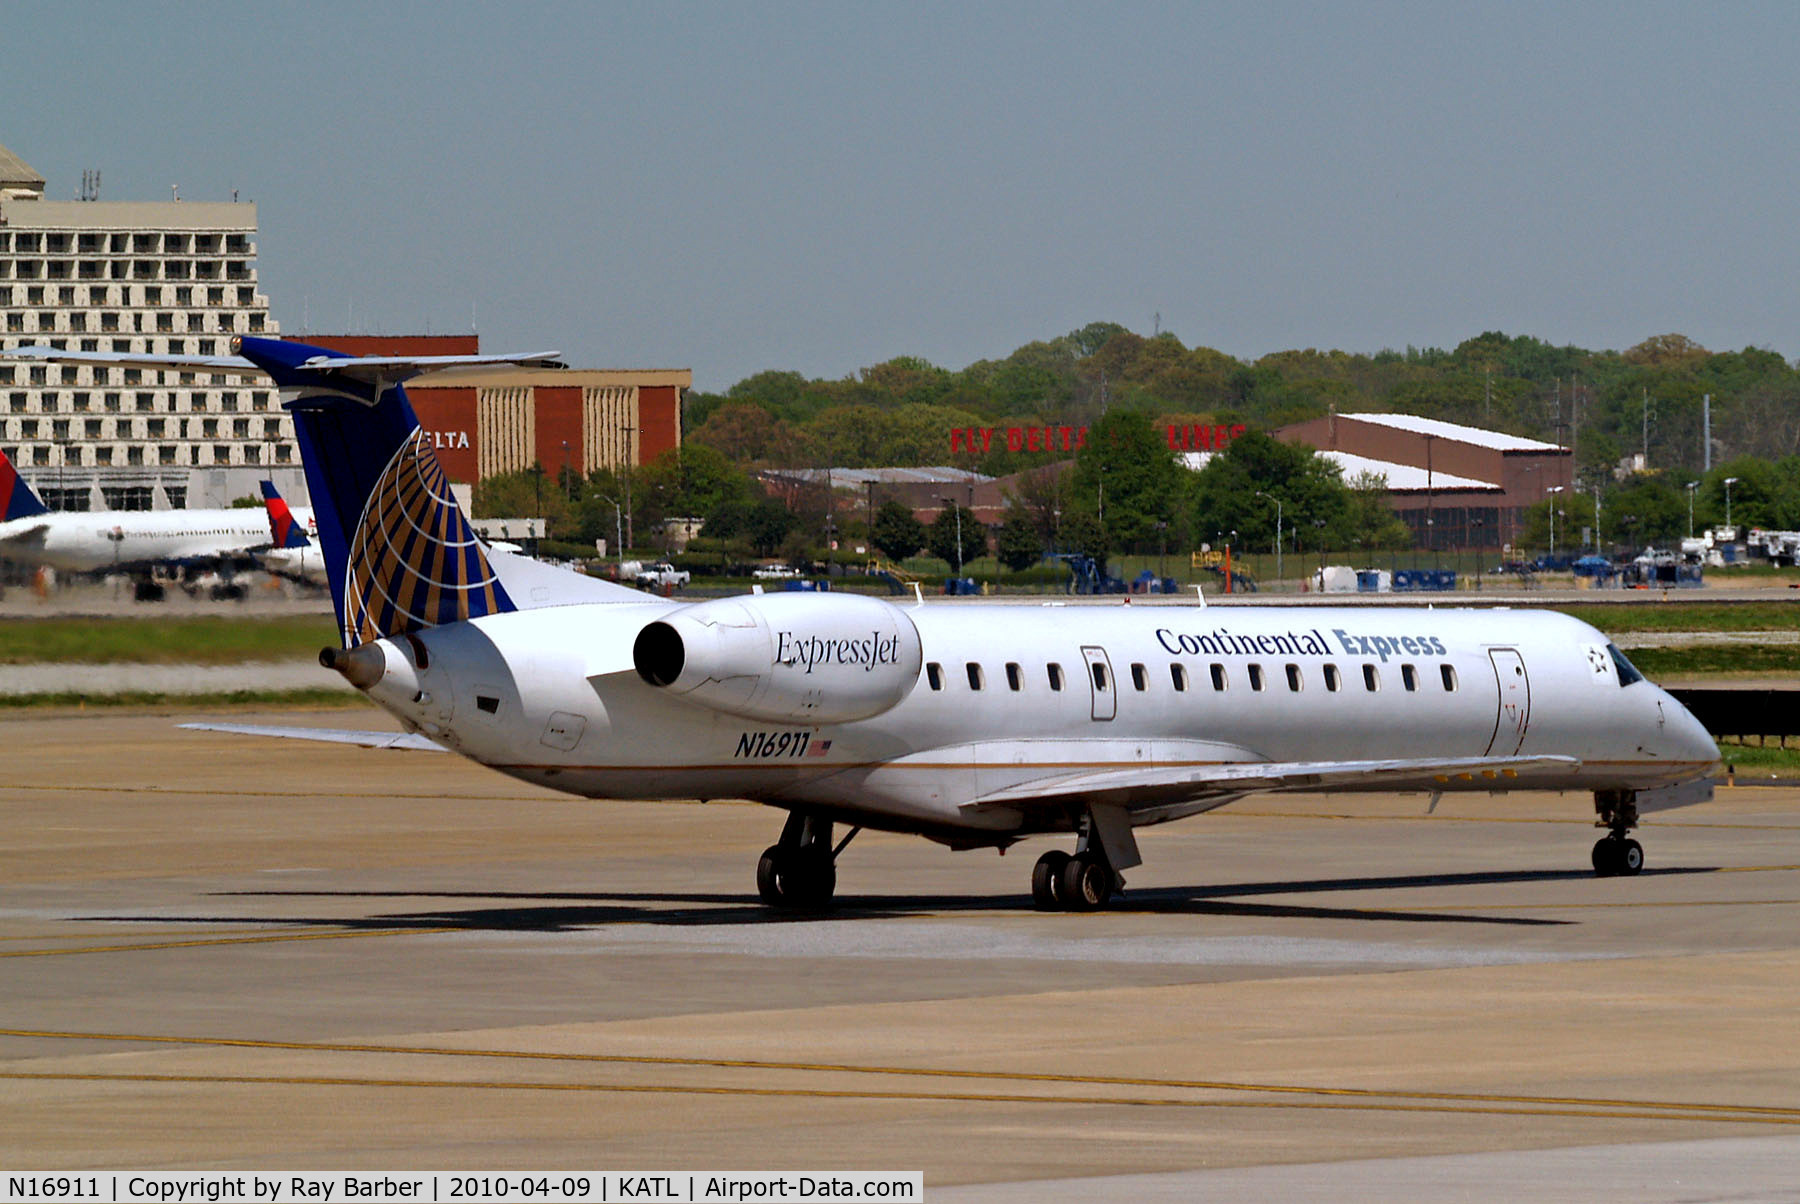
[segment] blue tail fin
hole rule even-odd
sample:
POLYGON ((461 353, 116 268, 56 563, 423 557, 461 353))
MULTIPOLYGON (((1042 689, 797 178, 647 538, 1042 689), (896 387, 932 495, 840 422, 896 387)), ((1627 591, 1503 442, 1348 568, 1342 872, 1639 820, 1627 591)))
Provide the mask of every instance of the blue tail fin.
POLYGON ((4 453, 0 453, 0 521, 36 516, 47 512, 47 508, 21 477, 4 453))
POLYGON ((241 354, 273 377, 294 420, 320 542, 345 647, 442 624, 515 609, 457 503, 398 380, 406 373, 351 368, 339 353, 300 343, 245 337, 238 341, 241 354), (325 366, 309 366, 309 361, 336 361, 325 366))
POLYGON ((272 481, 265 480, 260 483, 270 521, 273 546, 280 548, 304 548, 312 546, 302 527, 294 518, 285 500, 281 496, 272 481))

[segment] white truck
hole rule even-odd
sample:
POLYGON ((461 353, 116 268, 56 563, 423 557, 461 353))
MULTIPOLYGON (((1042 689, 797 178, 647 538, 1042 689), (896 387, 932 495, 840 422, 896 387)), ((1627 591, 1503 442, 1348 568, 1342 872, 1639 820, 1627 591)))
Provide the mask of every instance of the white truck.
POLYGON ((691 581, 691 573, 683 570, 677 570, 670 562, 654 562, 638 570, 635 580, 640 588, 664 591, 685 586, 691 581))

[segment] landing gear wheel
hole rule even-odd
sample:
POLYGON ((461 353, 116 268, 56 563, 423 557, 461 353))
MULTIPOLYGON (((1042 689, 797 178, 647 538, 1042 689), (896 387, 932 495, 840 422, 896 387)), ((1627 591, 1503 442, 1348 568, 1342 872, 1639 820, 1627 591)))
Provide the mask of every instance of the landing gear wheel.
POLYGON ((1636 840, 1627 838, 1619 842, 1620 847, 1615 857, 1615 872, 1624 876, 1634 876, 1640 873, 1644 859, 1642 847, 1636 840))
POLYGON ((1060 850, 1052 850, 1043 854, 1034 865, 1031 883, 1034 906, 1040 910, 1058 910, 1063 906, 1062 875, 1070 859, 1070 855, 1060 850))
POLYGON ((777 867, 785 854, 779 845, 770 845, 762 854, 759 860, 756 874, 758 890, 762 899, 769 904, 779 906, 782 902, 781 885, 777 867))
POLYGON ((829 849, 813 846, 787 847, 777 844, 765 850, 758 862, 757 881, 760 896, 771 905, 791 909, 818 910, 829 905, 835 891, 836 873, 829 849))
POLYGON ((1063 905, 1070 910, 1091 911, 1104 907, 1116 889, 1116 878, 1111 868, 1106 862, 1082 853, 1069 859, 1060 876, 1063 905))
POLYGON ((1644 857, 1642 846, 1634 839, 1617 836, 1608 836, 1597 841, 1593 849, 1592 860, 1596 875, 1600 877, 1623 876, 1635 876, 1640 873, 1643 866, 1644 857))
POLYGON ((1592 866, 1597 877, 1611 877, 1618 873, 1616 852, 1617 840, 1611 837, 1604 837, 1596 841, 1592 851, 1592 866))

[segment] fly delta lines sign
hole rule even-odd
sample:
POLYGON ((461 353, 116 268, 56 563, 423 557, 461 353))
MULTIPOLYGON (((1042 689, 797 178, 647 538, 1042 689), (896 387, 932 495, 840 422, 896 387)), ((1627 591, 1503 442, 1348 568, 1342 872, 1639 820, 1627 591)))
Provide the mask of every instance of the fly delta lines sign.
MULTIPOLYGON (((950 433, 950 453, 986 454, 996 448, 996 435, 1006 451, 1034 453, 1077 452, 1086 446, 1088 427, 1062 425, 995 428, 953 428, 950 433)), ((1170 450, 1184 452, 1224 450, 1233 441, 1246 433, 1246 425, 1171 424, 1165 427, 1170 450)))

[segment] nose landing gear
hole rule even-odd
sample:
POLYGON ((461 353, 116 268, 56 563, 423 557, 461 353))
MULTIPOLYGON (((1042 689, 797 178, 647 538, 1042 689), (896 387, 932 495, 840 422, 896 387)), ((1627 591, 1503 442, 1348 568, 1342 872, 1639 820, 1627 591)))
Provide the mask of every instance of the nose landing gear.
POLYGON ((1644 859, 1642 845, 1627 835, 1639 820, 1635 792, 1627 790, 1610 790, 1595 792, 1594 800, 1597 817, 1596 827, 1608 828, 1609 834, 1596 842, 1592 851, 1592 864, 1597 877, 1634 876, 1641 871, 1644 859))

